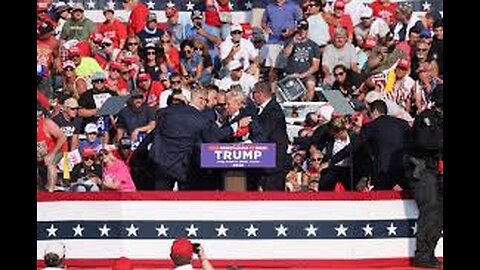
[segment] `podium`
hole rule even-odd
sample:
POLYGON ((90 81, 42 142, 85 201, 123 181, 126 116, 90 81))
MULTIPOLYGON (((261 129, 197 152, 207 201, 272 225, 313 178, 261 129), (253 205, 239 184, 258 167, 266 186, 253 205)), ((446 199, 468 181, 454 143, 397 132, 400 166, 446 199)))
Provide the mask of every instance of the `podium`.
POLYGON ((247 191, 247 175, 245 170, 227 170, 223 175, 223 183, 224 191, 234 191, 232 192, 241 191, 247 191))
POLYGON ((222 169, 222 179, 224 191, 231 191, 235 192, 242 191, 247 191, 247 172, 254 168, 274 168, 276 165, 276 147, 275 143, 202 143, 201 148, 201 168, 205 169, 209 168, 216 169, 222 169))

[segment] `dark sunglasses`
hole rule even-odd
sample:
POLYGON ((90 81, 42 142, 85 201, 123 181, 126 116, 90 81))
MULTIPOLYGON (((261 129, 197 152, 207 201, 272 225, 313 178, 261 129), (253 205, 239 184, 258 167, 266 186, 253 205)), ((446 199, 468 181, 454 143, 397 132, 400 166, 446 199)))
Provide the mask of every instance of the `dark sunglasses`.
POLYGON ((321 161, 322 159, 323 158, 320 158, 316 159, 312 159, 312 161, 321 161))
POLYGON ((136 42, 128 42, 127 45, 130 46, 134 45, 138 45, 138 43, 136 42))
POLYGON ((161 43, 170 43, 170 40, 161 40, 161 43))
POLYGON ((184 50, 185 53, 192 53, 192 50, 184 50))
POLYGON ((195 51, 202 51, 202 48, 201 47, 197 47, 196 46, 195 51))
POLYGON ((92 80, 92 83, 104 83, 104 80, 92 80))
POLYGON ((68 67, 69 68, 65 68, 64 71, 74 71, 74 68, 68 67))
POLYGON ((87 133, 87 135, 92 135, 93 134, 97 135, 97 133, 95 132, 89 132, 91 133, 87 133))
POLYGON ((225 103, 217 103, 217 106, 222 107, 223 107, 227 104, 225 103))
POLYGON ((429 50, 427 49, 417 49, 417 51, 421 52, 425 52, 429 50))
POLYGON ((236 30, 237 31, 232 31, 231 34, 234 35, 238 34, 242 34, 242 31, 236 30))
POLYGON ((338 72, 340 73, 335 73, 334 76, 341 76, 345 74, 345 72, 338 72))
POLYGON ((83 159, 84 161, 93 160, 95 159, 95 156, 89 156, 87 157, 83 157, 83 159))
POLYGON ((118 69, 112 69, 111 72, 116 72, 120 73, 122 72, 118 69))
POLYGON ((179 80, 174 80, 170 82, 173 84, 181 84, 181 81, 179 80))
POLYGON ((75 108, 67 107, 71 110, 78 111, 79 109, 80 108, 75 108))
POLYGON ((367 20, 371 18, 369 17, 362 17, 359 19, 363 20, 367 20))
POLYGON ((147 55, 156 55, 156 52, 154 51, 149 51, 148 50, 147 55))
POLYGON ((309 7, 314 7, 317 5, 313 3, 306 5, 309 7))

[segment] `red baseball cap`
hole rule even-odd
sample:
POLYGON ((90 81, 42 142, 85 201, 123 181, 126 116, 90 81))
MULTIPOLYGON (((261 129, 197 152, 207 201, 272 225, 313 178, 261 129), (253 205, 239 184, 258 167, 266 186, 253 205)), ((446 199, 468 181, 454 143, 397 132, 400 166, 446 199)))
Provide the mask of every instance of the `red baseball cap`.
POLYGON ((97 32, 95 32, 90 34, 89 38, 92 39, 94 43, 99 44, 102 42, 103 36, 103 35, 97 32))
POLYGON ((173 16, 178 13, 178 10, 174 7, 167 7, 165 11, 165 16, 168 18, 173 16))
POLYGON ((191 258, 193 255, 193 246, 190 240, 186 238, 177 238, 173 243, 171 247, 171 251, 170 256, 171 258, 178 257, 184 257, 191 258))
POLYGON ((80 56, 81 54, 80 48, 76 47, 78 46, 75 46, 71 47, 69 50, 68 48, 68 52, 69 56, 80 56))
POLYGON ((150 74, 148 73, 140 73, 138 76, 138 82, 147 81, 145 80, 150 80, 151 78, 150 74))
POLYGON ((397 65, 397 67, 403 69, 408 70, 410 67, 410 63, 409 59, 405 58, 401 59, 400 59, 397 65))
POLYGON ((371 49, 375 48, 377 44, 376 39, 369 37, 365 40, 365 41, 363 45, 364 49, 371 49))
POLYGON ((336 9, 343 9, 345 8, 345 4, 344 1, 339 0, 335 2, 334 7, 336 9))
POLYGON ((41 12, 42 11, 46 11, 48 8, 48 6, 46 2, 38 2, 37 5, 37 13, 41 12))
POLYGON ((88 157, 95 156, 96 154, 96 153, 95 149, 87 147, 86 147, 82 150, 81 155, 83 157, 88 157))

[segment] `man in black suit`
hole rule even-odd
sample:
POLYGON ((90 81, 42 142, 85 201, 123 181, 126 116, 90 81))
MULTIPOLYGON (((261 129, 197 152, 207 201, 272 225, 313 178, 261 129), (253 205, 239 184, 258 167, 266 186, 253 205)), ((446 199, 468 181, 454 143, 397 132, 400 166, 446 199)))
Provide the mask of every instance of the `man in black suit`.
POLYGON ((175 182, 178 182, 180 190, 192 189, 192 181, 199 181, 199 179, 188 179, 187 174, 192 162, 197 162, 199 158, 193 155, 200 153, 199 149, 202 142, 216 142, 234 133, 243 126, 250 124, 251 118, 247 117, 238 120, 220 128, 200 114, 205 107, 208 99, 206 89, 198 89, 192 92, 191 101, 190 105, 180 104, 171 105, 164 110, 157 124, 149 155, 156 165, 155 184, 157 190, 172 190, 175 182))
POLYGON ((256 84, 252 91, 253 99, 259 110, 257 114, 259 122, 263 129, 266 136, 266 142, 276 144, 276 167, 271 169, 266 169, 260 180, 260 184, 265 191, 272 190, 285 191, 285 181, 287 169, 286 163, 287 157, 288 137, 286 127, 285 115, 282 109, 273 97, 269 83, 265 82, 261 82, 256 84))
POLYGON ((357 151, 363 144, 367 144, 373 156, 372 180, 375 190, 390 190, 397 184, 406 187, 403 182, 405 178, 405 172, 403 163, 403 159, 407 151, 411 146, 411 129, 409 125, 406 121, 387 115, 387 108, 386 103, 382 100, 376 100, 369 104, 369 108, 372 121, 363 126, 360 132, 359 140, 341 150, 330 159, 329 165, 335 164, 348 156, 350 151, 357 151))

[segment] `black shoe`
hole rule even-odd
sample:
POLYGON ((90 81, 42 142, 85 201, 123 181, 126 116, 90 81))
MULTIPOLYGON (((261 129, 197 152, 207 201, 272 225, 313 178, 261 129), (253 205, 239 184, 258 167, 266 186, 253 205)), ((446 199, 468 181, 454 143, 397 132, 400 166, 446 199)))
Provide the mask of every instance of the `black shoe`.
POLYGON ((423 259, 415 258, 413 264, 413 266, 420 268, 432 268, 437 269, 440 267, 440 263, 439 260, 434 257, 433 258, 427 259, 423 259))

